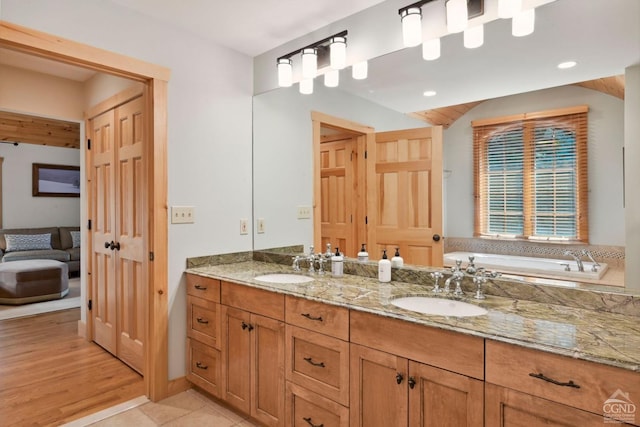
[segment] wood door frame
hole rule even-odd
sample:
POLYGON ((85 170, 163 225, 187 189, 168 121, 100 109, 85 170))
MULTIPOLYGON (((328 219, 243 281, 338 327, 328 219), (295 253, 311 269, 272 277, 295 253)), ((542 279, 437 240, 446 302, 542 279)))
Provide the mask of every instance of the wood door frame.
MULTIPOLYGON (((313 237, 314 247, 318 249, 322 252, 321 229, 321 169, 320 146, 322 142, 321 129, 324 126, 346 130, 350 133, 359 134, 357 145, 358 152, 365 152, 371 147, 375 147, 375 129, 372 127, 316 111, 311 111, 312 128, 313 158, 313 237)), ((357 193, 357 208, 358 212, 366 212, 366 189, 363 189, 357 193)), ((366 226, 363 221, 356 222, 356 234, 358 237, 367 236, 366 226)), ((358 176, 354 177, 357 182, 365 182, 366 176, 366 167, 359 167, 357 172, 358 176)))
POLYGON ((148 156, 148 180, 147 185, 149 197, 147 212, 149 216, 148 234, 148 247, 153 256, 147 275, 149 281, 148 304, 149 309, 145 334, 145 373, 144 377, 146 394, 152 401, 159 401, 168 395, 168 273, 167 269, 168 251, 167 241, 168 237, 167 178, 167 85, 170 75, 170 69, 129 57, 0 20, 0 47, 6 48, 60 62, 66 63, 133 80, 143 82, 146 108, 149 113, 147 124, 147 132, 149 143, 144 154, 148 156))

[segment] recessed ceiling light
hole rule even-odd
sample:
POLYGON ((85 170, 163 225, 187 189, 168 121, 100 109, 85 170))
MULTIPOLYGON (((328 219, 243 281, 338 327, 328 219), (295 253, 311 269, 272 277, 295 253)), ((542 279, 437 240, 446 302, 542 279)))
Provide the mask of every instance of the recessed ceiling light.
POLYGON ((423 92, 423 96, 430 97, 430 96, 434 96, 436 95, 436 91, 430 90, 423 92))
POLYGON ((557 67, 560 69, 566 69, 571 68, 577 65, 578 64, 574 61, 566 61, 566 62, 559 63, 557 67))

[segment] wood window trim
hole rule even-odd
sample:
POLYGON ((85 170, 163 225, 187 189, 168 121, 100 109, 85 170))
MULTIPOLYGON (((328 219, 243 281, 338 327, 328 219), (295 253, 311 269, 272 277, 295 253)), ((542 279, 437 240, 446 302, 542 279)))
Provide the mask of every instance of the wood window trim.
POLYGON ((167 269, 168 251, 168 231, 166 225, 168 220, 167 197, 167 84, 171 71, 167 68, 115 53, 0 20, 0 47, 6 48, 60 62, 71 64, 130 79, 143 82, 149 116, 148 124, 149 146, 147 150, 149 157, 149 237, 148 241, 149 249, 154 254, 154 262, 150 263, 148 274, 149 282, 149 312, 147 323, 145 354, 145 373, 144 377, 146 394, 152 401, 159 401, 168 395, 168 273, 167 269))
MULTIPOLYGON (((532 124, 535 120, 559 118, 564 116, 584 114, 586 124, 589 108, 586 104, 579 106, 497 117, 472 121, 473 133, 474 166, 473 170, 474 188, 474 237, 496 239, 534 241, 538 243, 565 244, 570 243, 589 243, 588 216, 588 177, 587 162, 588 156, 587 149, 588 135, 587 126, 577 126, 576 131, 576 186, 577 190, 576 213, 576 239, 530 239, 533 235, 533 223, 525 218, 523 235, 513 238, 489 236, 484 231, 486 227, 482 204, 483 200, 481 186, 481 177, 480 152, 484 150, 478 134, 483 127, 498 126, 502 125, 507 129, 510 124, 522 127, 525 134, 532 132, 532 124)), ((532 199, 525 197, 523 206, 524 212, 533 212, 532 199)), ((523 188, 532 188, 531 175, 525 173, 523 177, 523 188)), ((533 160, 532 155, 524 155, 525 170, 531 170, 533 160)))

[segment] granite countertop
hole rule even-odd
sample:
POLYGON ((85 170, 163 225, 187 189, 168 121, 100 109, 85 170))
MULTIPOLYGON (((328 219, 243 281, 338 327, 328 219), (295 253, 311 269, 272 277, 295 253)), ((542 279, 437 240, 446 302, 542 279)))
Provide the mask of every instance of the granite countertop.
POLYGON ((337 279, 329 275, 312 275, 315 281, 303 284, 276 284, 257 281, 254 277, 269 273, 293 273, 291 267, 272 263, 253 261, 231 263, 188 268, 185 272, 242 284, 252 287, 308 299, 457 332, 609 365, 640 372, 640 317, 584 309, 490 295, 483 301, 474 300, 468 291, 464 301, 482 306, 488 310, 488 314, 474 317, 453 317, 426 315, 398 308, 390 303, 391 299, 403 296, 433 296, 430 285, 423 285, 394 281, 390 283, 381 283, 375 279, 349 274, 337 279))

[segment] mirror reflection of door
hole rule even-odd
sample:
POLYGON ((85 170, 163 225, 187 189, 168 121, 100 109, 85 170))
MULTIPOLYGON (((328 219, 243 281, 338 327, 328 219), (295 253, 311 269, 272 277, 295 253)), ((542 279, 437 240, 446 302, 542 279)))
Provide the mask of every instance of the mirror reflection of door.
POLYGON ((323 252, 328 243, 349 257, 355 258, 362 243, 367 245, 371 260, 380 259, 385 248, 390 259, 398 247, 406 263, 416 265, 442 266, 442 127, 436 127, 375 133, 373 128, 319 113, 313 111, 314 148, 314 243, 317 252, 323 252))

